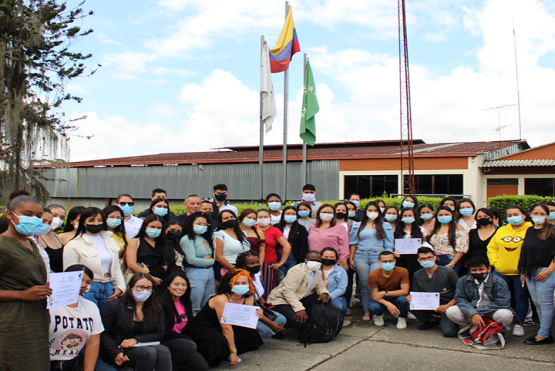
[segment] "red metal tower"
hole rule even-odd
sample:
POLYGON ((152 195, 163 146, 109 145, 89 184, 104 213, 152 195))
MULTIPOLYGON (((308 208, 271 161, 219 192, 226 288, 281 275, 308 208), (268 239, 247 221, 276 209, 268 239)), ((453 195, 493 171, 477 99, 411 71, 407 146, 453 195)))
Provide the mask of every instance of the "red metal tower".
POLYGON ((401 173, 403 188, 401 193, 405 194, 415 195, 414 160, 411 110, 410 83, 408 48, 406 21, 405 0, 398 0, 398 24, 399 46, 399 66, 400 88, 400 145, 401 173))

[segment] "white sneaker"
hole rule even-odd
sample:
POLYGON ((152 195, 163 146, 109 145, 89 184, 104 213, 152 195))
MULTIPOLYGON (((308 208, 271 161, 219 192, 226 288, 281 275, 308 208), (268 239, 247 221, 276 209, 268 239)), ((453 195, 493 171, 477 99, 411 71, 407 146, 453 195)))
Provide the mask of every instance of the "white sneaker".
POLYGON ((417 320, 417 318, 410 312, 408 312, 407 319, 410 320, 417 320))
POLYGON ((396 326, 398 330, 399 329, 406 329, 407 327, 406 319, 404 318, 398 317, 398 321, 396 326))
POLYGON ((373 316, 374 325, 379 326, 384 326, 384 322, 383 315, 378 316, 376 315, 373 316))
POLYGON ((525 336, 525 331, 523 327, 524 326, 519 325, 515 325, 513 331, 513 336, 525 336))

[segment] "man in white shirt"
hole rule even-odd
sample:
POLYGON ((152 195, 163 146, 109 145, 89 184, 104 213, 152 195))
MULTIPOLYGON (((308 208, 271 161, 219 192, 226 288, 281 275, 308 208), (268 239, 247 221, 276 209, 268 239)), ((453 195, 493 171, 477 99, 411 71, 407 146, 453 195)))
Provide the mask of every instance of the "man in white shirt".
POLYGON ((230 210, 234 212, 238 219, 238 211, 236 207, 232 205, 227 202, 228 193, 228 189, 227 185, 223 184, 216 184, 213 188, 213 194, 214 198, 213 205, 213 212, 212 219, 216 225, 219 217, 219 213, 224 210, 230 210))
MULTIPOLYGON (((302 193, 302 201, 306 202, 311 205, 310 206, 312 211, 311 213, 311 217, 316 219, 317 212, 319 208, 322 204, 316 201, 316 189, 314 185, 310 184, 306 184, 303 186, 302 193)), ((298 207, 298 203, 296 203, 292 205, 296 208, 298 207)))
POLYGON ((116 205, 117 205, 121 208, 124 213, 124 221, 125 231, 130 240, 136 237, 143 223, 143 220, 132 215, 134 207, 134 202, 132 198, 129 194, 122 194, 117 197, 116 205))

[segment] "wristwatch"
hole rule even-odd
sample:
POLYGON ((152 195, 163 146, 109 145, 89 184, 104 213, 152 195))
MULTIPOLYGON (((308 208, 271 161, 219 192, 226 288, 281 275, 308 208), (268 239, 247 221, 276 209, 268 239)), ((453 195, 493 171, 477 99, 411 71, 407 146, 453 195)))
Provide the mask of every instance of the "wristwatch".
POLYGON ((449 263, 448 266, 451 266, 449 267, 454 268, 454 265, 451 263, 449 263))
POLYGON ((388 291, 384 291, 384 296, 386 297, 390 296, 389 295, 388 291))

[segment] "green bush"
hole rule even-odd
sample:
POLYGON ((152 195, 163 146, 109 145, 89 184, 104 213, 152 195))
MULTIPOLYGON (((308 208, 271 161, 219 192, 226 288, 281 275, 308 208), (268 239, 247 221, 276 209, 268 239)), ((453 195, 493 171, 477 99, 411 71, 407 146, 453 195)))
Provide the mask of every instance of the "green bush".
POLYGON ((506 211, 509 206, 516 205, 523 207, 524 209, 529 210, 531 206, 537 203, 544 203, 553 200, 553 197, 548 197, 532 195, 504 195, 493 197, 488 199, 488 208, 497 207, 501 212, 503 220, 506 220, 506 211))

